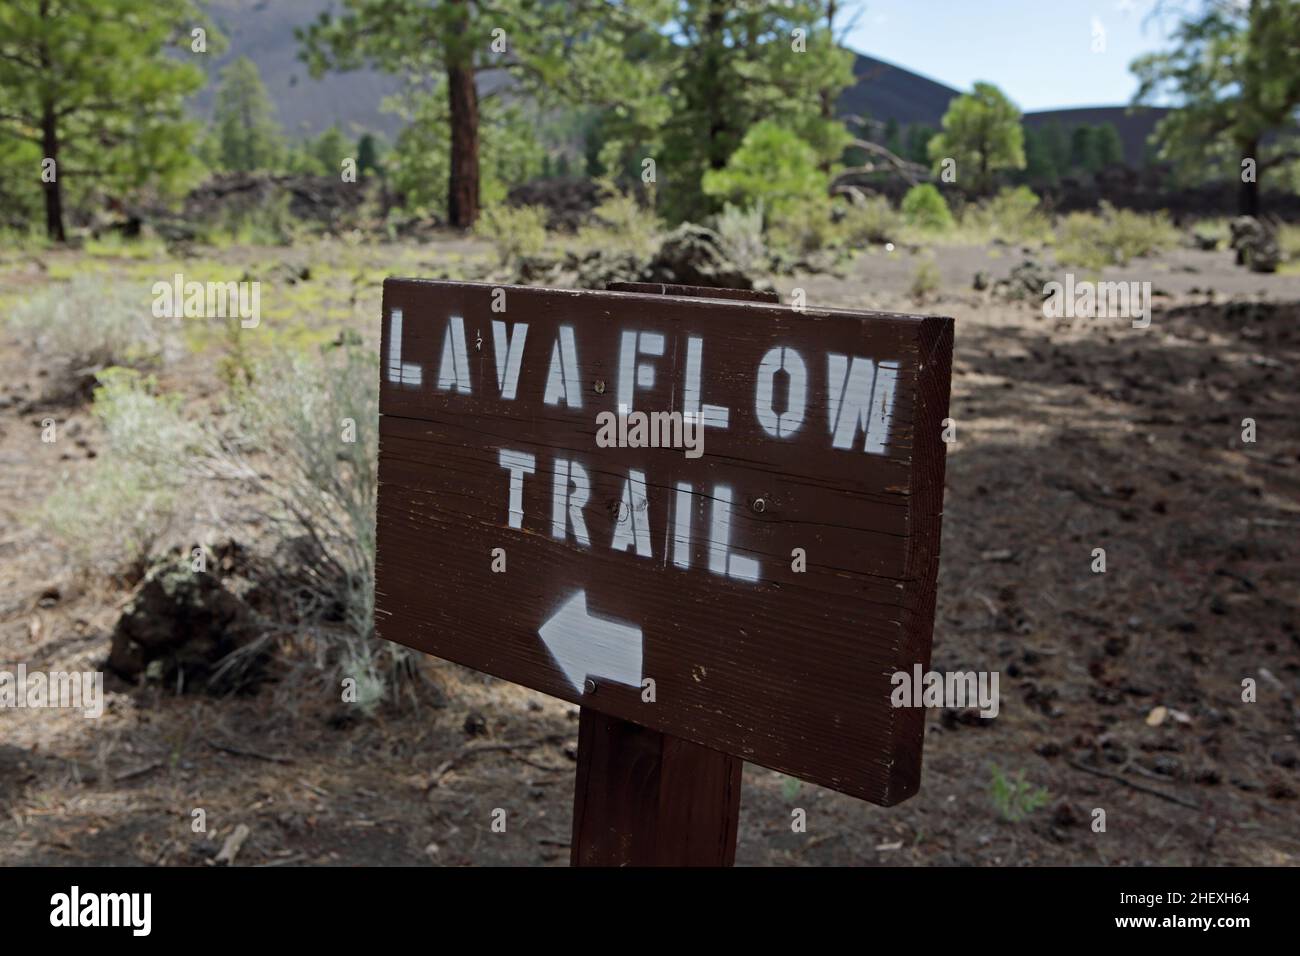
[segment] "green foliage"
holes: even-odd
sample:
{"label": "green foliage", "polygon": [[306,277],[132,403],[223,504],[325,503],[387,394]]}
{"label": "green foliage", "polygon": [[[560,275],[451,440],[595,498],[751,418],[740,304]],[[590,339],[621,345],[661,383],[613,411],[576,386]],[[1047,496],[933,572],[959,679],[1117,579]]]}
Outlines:
{"label": "green foliage", "polygon": [[1068,214],[1057,227],[1056,258],[1063,263],[1099,270],[1108,266],[1127,264],[1134,257],[1152,255],[1177,244],[1180,237],[1165,213],[1146,214],[1116,208],[1103,201],[1099,214],[1079,212]]}
{"label": "green foliage", "polygon": [[613,253],[624,253],[647,258],[656,248],[663,229],[663,223],[653,211],[640,203],[633,193],[620,191],[612,182],[606,181],[601,184],[605,195],[593,211],[594,224],[581,227],[577,239],[580,246],[590,249],[598,248]]}
{"label": "green foliage", "polygon": [[941,287],[941,276],[934,260],[927,255],[919,259],[909,287],[909,296],[920,305],[932,297]]}
{"label": "green foliage", "polygon": [[824,194],[810,196],[800,204],[787,204],[781,207],[781,214],[767,214],[769,244],[773,249],[798,255],[814,252],[834,245],[838,238],[838,231],[832,217],[833,204],[830,198]]}
{"label": "green foliage", "polygon": [[76,386],[87,376],[110,366],[147,366],[161,359],[171,342],[171,320],[153,318],[148,286],[106,281],[102,276],[82,275],[65,284],[50,284],[18,303],[8,318],[10,329],[37,353],[53,360],[66,385]]}
{"label": "green foliage", "polygon": [[1047,804],[1050,798],[1049,792],[1044,788],[1035,786],[1026,781],[1024,770],[1019,770],[1013,776],[1006,774],[998,765],[992,765],[990,783],[988,789],[990,800],[1001,817],[1008,822],[1019,822]]}
{"label": "green foliage", "polygon": [[1070,143],[1068,134],[1060,122],[1055,120],[1041,127],[1039,135],[1043,159],[1050,171],[1050,181],[1054,180],[1068,171],[1070,159]]}
{"label": "green foliage", "polygon": [[[57,178],[45,193],[50,211],[63,195],[65,182],[74,184],[71,201],[83,200],[95,185],[122,193],[149,185],[170,191],[183,187],[198,170],[191,152],[195,128],[185,117],[184,101],[202,85],[204,75],[191,56],[174,56],[178,37],[188,50],[191,29],[205,21],[191,0],[177,0],[162,5],[150,0],[4,0],[0,14],[0,155],[14,148],[15,140],[31,143],[48,152],[54,140]],[[19,180],[37,195],[45,188],[39,176],[30,171]],[[50,238],[63,239],[62,221],[50,222]]]}
{"label": "green foliage", "polygon": [[[674,41],[668,55],[675,80],[669,94],[669,121],[664,131],[662,155],[673,158],[660,166],[667,183],[663,192],[669,217],[678,220],[720,208],[724,193],[704,191],[704,174],[723,169],[748,132],[762,121],[769,121],[810,146],[818,164],[826,170],[839,158],[849,138],[842,124],[833,119],[827,107],[851,81],[852,54],[839,46],[824,19],[825,5],[814,0],[759,0],[743,4],[725,4],[710,0],[685,0],[677,6],[667,28]],[[795,30],[804,31],[805,53],[791,52]]]}
{"label": "green foliage", "polygon": [[1024,126],[1024,150],[1026,159],[1025,178],[1032,183],[1045,183],[1054,185],[1059,177],[1060,171],[1052,151],[1048,145],[1046,129]]}
{"label": "green foliage", "polygon": [[773,220],[781,221],[800,216],[807,217],[814,206],[826,197],[828,184],[826,175],[818,169],[816,152],[792,132],[773,121],[762,121],[750,129],[723,169],[709,171],[704,174],[702,188],[705,195],[747,207],[762,203]]}
{"label": "green foliage", "polygon": [[226,208],[217,221],[204,222],[199,230],[200,238],[207,243],[221,248],[232,245],[255,246],[290,246],[301,232],[301,223],[291,214],[291,194],[281,189],[268,202],[246,209]]}
{"label": "green foliage", "polygon": [[[502,0],[489,6],[477,3],[429,3],[424,0],[342,0],[341,9],[325,11],[312,25],[298,32],[304,59],[315,76],[328,69],[351,70],[369,66],[405,78],[411,90],[447,104],[450,85],[474,84],[477,71],[497,68],[512,73],[514,103],[528,102],[533,115],[546,102],[557,99],[577,100],[589,86],[580,65],[591,65],[593,48],[605,52],[595,63],[608,66],[618,54],[618,40],[626,24],[643,29],[633,10],[615,6],[538,3],[533,0]],[[425,171],[437,175],[432,181],[447,187],[442,207],[461,226],[472,226],[481,199],[486,206],[499,198],[526,162],[540,169],[541,150],[522,157],[511,140],[527,127],[520,122],[497,142],[496,180],[487,177],[479,184],[480,158],[472,145],[482,127],[485,150],[492,126],[509,123],[509,110],[499,109],[494,116],[464,100],[465,108],[455,115],[447,105],[443,113],[430,101],[412,107],[413,120],[422,126],[397,144],[409,204],[435,209],[429,178],[416,173],[422,162],[414,147],[420,142],[445,155],[455,148],[460,154],[456,163],[431,156]],[[438,86],[430,91],[431,78]]]}
{"label": "green foliage", "polygon": [[36,511],[34,522],[62,544],[75,568],[111,576],[122,574],[132,581],[141,577],[161,538],[167,533],[183,500],[184,475],[170,467],[176,456],[185,457],[198,442],[198,431],[184,420],[178,399],[158,396],[155,381],[129,369],[111,368],[100,373],[93,411],[104,427],[104,441],[94,465],[77,479],[63,478]]}
{"label": "green foliage", "polygon": [[[448,135],[448,108],[445,93],[437,91],[433,93],[416,93],[388,105],[407,120],[388,158],[394,189],[402,195],[409,212],[429,212],[445,217],[450,179],[450,141]],[[501,204],[511,188],[541,174],[543,150],[536,137],[535,124],[527,118],[519,104],[484,104],[480,161],[481,195],[485,205]]]}
{"label": "green foliage", "polygon": [[273,107],[262,82],[258,66],[242,55],[223,68],[215,95],[213,125],[203,150],[205,160],[212,168],[230,172],[268,171],[277,168],[284,158],[285,148],[281,131],[273,116]]}
{"label": "green foliage", "polygon": [[1081,125],[1073,129],[1070,139],[1070,161],[1073,168],[1086,173],[1095,172],[1099,167],[1099,160],[1095,144],[1093,127]]}
{"label": "green foliage", "polygon": [[430,210],[446,216],[447,185],[450,167],[445,96],[429,94],[413,96],[400,105],[390,104],[390,109],[399,109],[407,122],[396,139],[390,162],[393,187],[403,198],[408,211]]}
{"label": "green foliage", "polygon": [[927,165],[929,161],[929,143],[937,134],[936,130],[922,124],[912,124],[907,127],[903,158],[922,165]]}
{"label": "green foliage", "polygon": [[1042,211],[1039,197],[1025,185],[1013,188],[1005,187],[994,196],[966,209],[962,217],[962,227],[971,227],[992,238],[997,238],[1009,243],[1044,242],[1052,235],[1052,225],[1049,217]]}
{"label": "green foliage", "polygon": [[0,119],[0,227],[16,232],[4,245],[14,245],[26,239],[32,223],[38,222],[42,203],[40,190],[32,187],[33,180],[37,178],[41,167],[42,151],[38,144],[4,135],[4,122]]}
{"label": "green foliage", "polygon": [[384,148],[381,140],[374,134],[366,132],[358,139],[357,152],[357,163],[358,173],[360,177],[373,174],[382,175],[383,171],[382,163]]}
{"label": "green foliage", "polygon": [[349,158],[356,159],[356,150],[354,144],[350,142],[336,125],[332,125],[321,134],[311,145],[311,150],[320,167],[321,175],[336,177],[341,175],[343,159]]}
{"label": "green foliage", "polygon": [[796,799],[802,788],[802,781],[796,777],[781,775],[781,785],[783,799],[790,801]]}
{"label": "green foliage", "polygon": [[546,226],[548,211],[541,206],[523,206],[515,207],[500,204],[486,208],[476,228],[477,234],[492,243],[503,266],[511,264],[521,257],[538,254],[545,248],[547,239]]}
{"label": "green foliage", "polygon": [[764,211],[761,201],[747,210],[727,202],[715,220],[715,228],[720,237],[724,251],[744,272],[751,274],[760,274],[768,268],[770,259],[764,234]]}
{"label": "green foliage", "polygon": [[[236,392],[237,434],[221,441],[225,461],[215,464],[276,502],[269,514],[286,539],[295,541],[294,567],[287,570],[310,600],[307,607],[314,619],[328,619],[340,604],[352,647],[370,639],[373,629],[374,512],[377,488],[378,398],[378,359],[373,350],[356,344],[326,350],[321,357],[277,352],[254,365],[253,384]],[[274,457],[273,465],[263,473],[252,467],[243,450],[254,449]]]}
{"label": "green foliage", "polygon": [[868,196],[849,204],[844,211],[840,226],[845,239],[854,246],[886,243],[897,239],[903,224],[901,216],[884,196]]}
{"label": "green foliage", "polygon": [[944,230],[953,226],[953,218],[946,201],[937,188],[932,183],[922,183],[910,188],[902,200],[901,209],[904,218],[910,225],[926,230]]}
{"label": "green foliage", "polygon": [[998,172],[1004,169],[1023,169],[1025,165],[1020,111],[995,85],[984,82],[977,82],[972,93],[954,99],[942,121],[943,131],[929,142],[928,151],[936,172],[940,171],[943,159],[950,158],[956,160],[957,182],[978,194],[990,189]]}
{"label": "green foliage", "polygon": [[1139,57],[1130,67],[1140,82],[1134,103],[1170,103],[1177,107],[1162,119],[1155,130],[1159,158],[1173,162],[1187,180],[1201,180],[1218,176],[1239,178],[1243,159],[1255,159],[1260,179],[1270,172],[1280,172],[1296,154],[1295,113],[1300,101],[1300,4],[1294,0],[1253,0],[1249,3],[1206,3],[1197,12],[1186,14],[1172,33],[1173,50]]}
{"label": "green foliage", "polygon": [[901,137],[900,126],[896,119],[890,118],[886,124],[884,132],[884,146],[896,155],[901,156],[904,151],[904,145]]}
{"label": "green foliage", "polygon": [[1061,175],[1088,175],[1125,162],[1123,143],[1114,124],[1109,122],[1093,125],[1077,125],[1067,130],[1057,121],[1038,127],[1024,127],[1025,177],[1028,181],[1055,184]]}
{"label": "green foliage", "polygon": [[1096,158],[1100,169],[1124,163],[1124,153],[1122,141],[1114,124],[1108,122],[1095,126],[1094,141]]}
{"label": "green foliage", "polygon": [[80,480],[62,483],[44,503],[37,518],[86,565],[110,572],[127,562],[138,571],[198,494],[209,498],[213,483],[232,483],[240,489],[238,516],[275,533],[271,543],[279,577],[273,585],[296,604],[294,616],[301,629],[330,634],[341,641],[339,663],[351,677],[361,668],[370,680],[380,680],[379,659],[395,655],[369,650],[372,633],[378,402],[377,355],[362,346],[346,345],[316,356],[278,351],[253,363],[251,378],[233,389],[224,415],[187,416],[180,397],[160,394],[154,381],[129,370],[111,369],[101,374],[93,408],[106,434],[101,453]]}
{"label": "green foliage", "polygon": [[1283,223],[1278,226],[1278,242],[1284,261],[1291,264],[1300,263],[1300,225],[1289,223]]}

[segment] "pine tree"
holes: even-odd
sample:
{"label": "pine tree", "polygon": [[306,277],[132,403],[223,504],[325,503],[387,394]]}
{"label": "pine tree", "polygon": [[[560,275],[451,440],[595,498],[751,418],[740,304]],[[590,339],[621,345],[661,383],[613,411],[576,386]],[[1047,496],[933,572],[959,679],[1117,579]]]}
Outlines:
{"label": "pine tree", "polygon": [[223,170],[233,172],[251,172],[276,168],[282,160],[285,149],[282,134],[273,114],[273,107],[262,82],[258,67],[248,57],[240,57],[223,68],[215,97],[213,122],[216,145],[216,165]]}
{"label": "pine tree", "polygon": [[54,241],[65,241],[64,185],[70,182],[81,188],[95,182],[126,190],[152,181],[172,186],[196,166],[191,151],[196,129],[184,116],[184,100],[203,85],[203,73],[191,48],[191,32],[205,22],[190,0],[173,0],[164,6],[150,0],[3,0],[0,13],[0,150],[12,139],[37,144],[43,157],[40,169],[31,169],[32,188],[44,187],[46,233]]}

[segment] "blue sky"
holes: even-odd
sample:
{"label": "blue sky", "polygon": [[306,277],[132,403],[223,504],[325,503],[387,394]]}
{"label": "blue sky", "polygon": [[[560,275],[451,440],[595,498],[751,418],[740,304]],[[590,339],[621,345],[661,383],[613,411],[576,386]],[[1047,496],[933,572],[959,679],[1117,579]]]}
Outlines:
{"label": "blue sky", "polygon": [[[1164,49],[1172,20],[1149,18],[1156,0],[848,0],[842,22],[856,16],[856,24],[845,41],[850,48],[904,67],[966,92],[976,80],[988,80],[1001,88],[1023,110],[1128,103],[1136,87],[1128,64],[1140,54]],[[1095,31],[1104,39],[1103,52],[1093,52]]]}

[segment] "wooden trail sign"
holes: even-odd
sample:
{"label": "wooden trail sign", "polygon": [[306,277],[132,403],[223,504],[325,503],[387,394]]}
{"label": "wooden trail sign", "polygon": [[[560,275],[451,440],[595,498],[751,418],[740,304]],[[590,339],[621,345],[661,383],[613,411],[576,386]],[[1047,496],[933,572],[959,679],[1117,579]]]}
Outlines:
{"label": "wooden trail sign", "polygon": [[[383,637],[582,705],[585,734],[598,713],[882,804],[903,801],[919,786],[924,711],[891,706],[891,674],[929,665],[939,547],[953,323],[946,318],[794,308],[770,302],[389,279],[384,285],[377,562],[377,629]],[[718,773],[738,785],[738,761]]]}

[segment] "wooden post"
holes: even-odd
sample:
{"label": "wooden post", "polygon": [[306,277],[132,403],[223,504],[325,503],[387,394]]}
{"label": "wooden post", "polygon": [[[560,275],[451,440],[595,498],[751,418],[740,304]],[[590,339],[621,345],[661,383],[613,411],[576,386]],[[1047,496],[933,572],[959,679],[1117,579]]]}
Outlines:
{"label": "wooden post", "polygon": [[[729,866],[734,864],[743,761],[738,758],[583,707],[581,711],[571,856],[572,866]],[[693,287],[667,284],[611,282],[607,290],[769,302],[780,301],[776,293]]]}
{"label": "wooden post", "polygon": [[729,866],[734,864],[743,762],[738,758],[583,707],[580,718],[571,861],[573,866]]}

